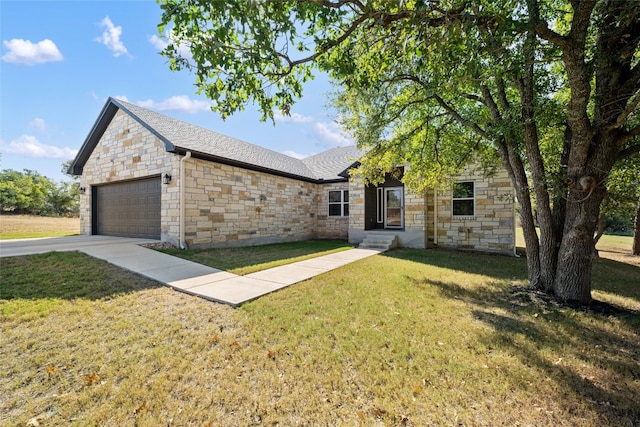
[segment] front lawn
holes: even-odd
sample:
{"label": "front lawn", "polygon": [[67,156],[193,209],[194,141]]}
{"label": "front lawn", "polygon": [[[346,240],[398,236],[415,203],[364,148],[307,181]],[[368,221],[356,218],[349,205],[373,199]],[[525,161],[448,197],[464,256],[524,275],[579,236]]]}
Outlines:
{"label": "front lawn", "polygon": [[352,249],[352,245],[343,240],[310,240],[306,241],[243,247],[218,249],[197,249],[191,250],[169,249],[158,249],[162,252],[198,263],[240,275],[244,275],[267,269],[345,250]]}
{"label": "front lawn", "polygon": [[602,301],[591,311],[568,309],[522,291],[526,275],[524,259],[430,250],[398,250],[362,260],[243,305],[239,310],[176,292],[77,252],[2,259],[0,298],[0,425],[25,425],[36,416],[42,425],[171,426],[196,425],[394,425],[401,426],[450,425],[623,426],[640,425],[640,267],[602,259],[596,263],[594,296]]}
{"label": "front lawn", "polygon": [[80,234],[80,218],[54,217],[49,217],[29,215],[20,215],[0,214],[0,240],[49,237],[56,237]]}

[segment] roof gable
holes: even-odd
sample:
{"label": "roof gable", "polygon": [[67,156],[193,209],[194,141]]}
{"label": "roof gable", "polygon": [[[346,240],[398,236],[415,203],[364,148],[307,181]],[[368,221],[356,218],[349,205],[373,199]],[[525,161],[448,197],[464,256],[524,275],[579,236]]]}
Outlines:
{"label": "roof gable", "polygon": [[189,151],[195,157],[283,176],[314,182],[337,180],[341,181],[347,179],[346,172],[362,154],[354,147],[343,147],[326,151],[303,160],[298,159],[197,126],[172,118],[120,100],[109,98],[68,170],[71,174],[80,175],[87,161],[118,110],[125,112],[163,142],[167,152],[183,154]]}

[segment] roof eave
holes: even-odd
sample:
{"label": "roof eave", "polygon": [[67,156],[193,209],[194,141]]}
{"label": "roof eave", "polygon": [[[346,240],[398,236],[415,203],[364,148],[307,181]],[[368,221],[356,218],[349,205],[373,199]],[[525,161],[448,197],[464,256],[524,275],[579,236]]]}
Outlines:
{"label": "roof eave", "polygon": [[188,151],[192,153],[192,157],[198,158],[204,160],[212,161],[226,165],[240,167],[244,169],[250,170],[293,179],[316,184],[322,184],[336,182],[342,182],[349,179],[338,177],[334,179],[325,179],[295,174],[240,161],[202,152],[188,148],[176,146],[173,150],[167,150],[177,154],[184,155]]}

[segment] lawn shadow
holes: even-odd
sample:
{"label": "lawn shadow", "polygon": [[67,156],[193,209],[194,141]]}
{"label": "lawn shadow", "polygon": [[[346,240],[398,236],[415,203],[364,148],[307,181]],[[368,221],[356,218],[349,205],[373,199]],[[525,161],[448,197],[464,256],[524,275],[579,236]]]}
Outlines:
{"label": "lawn shadow", "polygon": [[2,267],[0,271],[0,300],[29,299],[33,300],[46,299],[60,299],[71,300],[78,299],[97,300],[162,286],[158,283],[113,265],[80,252],[50,252],[42,254],[2,258]]}
{"label": "lawn shadow", "polygon": [[[443,251],[392,251],[388,256],[489,277],[480,285],[467,285],[450,282],[445,279],[409,278],[418,288],[431,287],[437,289],[444,297],[463,301],[469,308],[471,315],[491,328],[479,339],[489,348],[499,348],[520,359],[523,365],[532,367],[559,386],[571,399],[559,401],[570,413],[572,400],[583,401],[598,415],[601,425],[638,425],[640,421],[640,396],[635,385],[640,377],[640,348],[637,331],[640,331],[640,312],[602,302],[596,302],[587,308],[569,307],[559,304],[545,294],[532,291],[521,285],[526,277],[526,261],[521,259]],[[638,275],[638,268],[603,259],[604,266]],[[638,299],[638,291],[618,289],[618,294]],[[520,284],[514,286],[514,278],[519,279]]]}
{"label": "lawn shadow", "polygon": [[225,248],[202,248],[183,250],[172,248],[158,248],[161,252],[222,270],[233,272],[241,275],[278,265],[286,264],[295,260],[300,260],[313,257],[318,255],[352,248],[353,246],[343,240],[327,240],[311,240],[251,246],[245,246]]}

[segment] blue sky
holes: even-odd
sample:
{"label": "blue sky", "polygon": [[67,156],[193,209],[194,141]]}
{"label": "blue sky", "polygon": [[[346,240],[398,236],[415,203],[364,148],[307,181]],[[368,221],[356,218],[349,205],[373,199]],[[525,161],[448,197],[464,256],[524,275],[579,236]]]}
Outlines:
{"label": "blue sky", "polygon": [[303,98],[292,108],[290,117],[277,116],[276,125],[259,121],[260,115],[252,105],[225,121],[209,110],[209,101],[204,97],[195,95],[193,74],[169,71],[165,58],[158,53],[164,41],[157,31],[161,10],[154,0],[125,1],[58,1],[0,0],[0,151],[0,169],[34,170],[57,181],[67,179],[60,171],[63,162],[73,157],[83,142],[109,96],[116,97],[185,121],[286,154],[301,157],[351,143],[332,120],[332,114],[327,108],[326,93],[331,89],[326,77],[320,76],[306,86]]}

